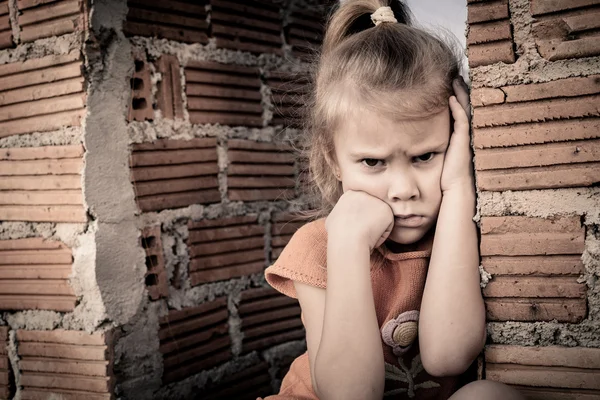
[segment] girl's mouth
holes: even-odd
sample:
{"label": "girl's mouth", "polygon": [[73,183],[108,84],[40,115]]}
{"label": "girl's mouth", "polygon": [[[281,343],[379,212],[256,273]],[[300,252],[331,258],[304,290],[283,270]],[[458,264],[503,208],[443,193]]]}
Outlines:
{"label": "girl's mouth", "polygon": [[413,228],[418,227],[422,225],[424,221],[424,217],[423,216],[411,214],[412,215],[399,215],[394,218],[396,226]]}

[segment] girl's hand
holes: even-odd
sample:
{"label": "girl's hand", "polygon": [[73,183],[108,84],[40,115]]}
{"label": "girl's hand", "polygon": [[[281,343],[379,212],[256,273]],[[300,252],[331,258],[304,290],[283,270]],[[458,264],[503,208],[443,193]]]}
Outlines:
{"label": "girl's hand", "polygon": [[469,120],[470,108],[468,102],[468,94],[463,84],[456,80],[453,85],[456,95],[450,97],[449,105],[454,122],[453,131],[450,137],[450,142],[446,153],[441,180],[441,188],[443,193],[452,188],[459,187],[473,189],[473,172],[469,130]]}
{"label": "girl's hand", "polygon": [[383,201],[362,191],[347,190],[340,198],[326,220],[326,227],[330,240],[334,238],[344,240],[348,246],[353,246],[368,245],[370,251],[379,246],[385,241],[391,232],[394,224],[394,217],[393,212],[389,205]]}

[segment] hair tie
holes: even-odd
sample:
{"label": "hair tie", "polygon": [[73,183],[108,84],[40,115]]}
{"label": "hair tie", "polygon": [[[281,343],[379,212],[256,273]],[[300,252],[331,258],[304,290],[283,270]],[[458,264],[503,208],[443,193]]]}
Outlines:
{"label": "hair tie", "polygon": [[397,19],[395,17],[391,7],[386,6],[382,6],[375,11],[371,15],[371,20],[376,26],[384,22],[397,23]]}

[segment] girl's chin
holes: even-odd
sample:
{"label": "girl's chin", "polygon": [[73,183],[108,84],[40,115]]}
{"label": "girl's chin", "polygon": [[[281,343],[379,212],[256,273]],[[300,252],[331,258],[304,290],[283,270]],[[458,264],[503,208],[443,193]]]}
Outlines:
{"label": "girl's chin", "polygon": [[408,245],[413,244],[421,240],[425,236],[429,229],[425,229],[424,227],[414,228],[396,227],[391,233],[388,239],[398,244],[404,245]]}

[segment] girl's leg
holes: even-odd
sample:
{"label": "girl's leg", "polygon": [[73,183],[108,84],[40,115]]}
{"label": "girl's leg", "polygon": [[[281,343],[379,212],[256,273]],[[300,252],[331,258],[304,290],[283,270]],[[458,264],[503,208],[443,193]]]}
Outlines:
{"label": "girl's leg", "polygon": [[487,380],[481,380],[472,382],[464,386],[451,396],[449,400],[525,400],[525,397],[516,390],[505,384]]}

